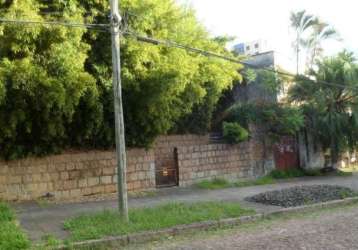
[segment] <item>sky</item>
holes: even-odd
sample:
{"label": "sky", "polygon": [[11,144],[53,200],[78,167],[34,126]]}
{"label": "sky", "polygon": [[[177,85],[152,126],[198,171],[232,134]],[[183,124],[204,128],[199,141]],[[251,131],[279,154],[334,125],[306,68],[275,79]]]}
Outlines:
{"label": "sky", "polygon": [[292,42],[294,37],[294,33],[290,28],[289,16],[291,11],[305,10],[309,13],[317,16],[334,27],[338,32],[342,41],[328,41],[323,44],[325,51],[325,56],[334,55],[345,48],[358,54],[358,35],[357,31],[358,19],[358,0],[270,0],[249,0],[245,1],[239,0],[177,0],[179,3],[193,7],[196,11],[199,21],[202,22],[213,36],[227,35],[236,37],[235,42],[248,42],[260,39],[266,40],[269,45],[275,52],[276,62],[285,69],[293,71],[295,67],[295,58],[292,46]]}

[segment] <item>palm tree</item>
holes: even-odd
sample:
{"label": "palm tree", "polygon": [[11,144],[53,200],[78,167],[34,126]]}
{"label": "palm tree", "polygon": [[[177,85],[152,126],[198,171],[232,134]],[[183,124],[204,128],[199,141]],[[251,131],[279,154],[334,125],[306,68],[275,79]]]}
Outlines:
{"label": "palm tree", "polygon": [[[292,86],[289,92],[290,100],[300,104],[304,112],[306,119],[306,125],[320,141],[325,149],[329,149],[331,156],[331,166],[336,168],[339,157],[339,154],[348,148],[353,149],[357,147],[358,141],[358,66],[355,59],[352,54],[345,51],[335,57],[329,58],[325,58],[317,63],[317,68],[310,71],[310,77],[299,76],[296,80],[296,85]],[[327,82],[331,82],[336,84],[327,84]]]}
{"label": "palm tree", "polygon": [[322,44],[323,41],[331,38],[338,39],[338,34],[336,30],[330,25],[317,19],[317,22],[313,25],[312,26],[312,32],[308,38],[307,40],[303,41],[303,46],[307,48],[309,52],[307,56],[307,61],[308,69],[312,69],[314,62],[316,58],[321,56],[323,51]]}
{"label": "palm tree", "polygon": [[291,12],[290,20],[291,22],[291,26],[296,32],[296,40],[294,44],[295,50],[296,52],[297,74],[299,74],[299,63],[300,47],[304,42],[302,41],[304,41],[303,37],[307,30],[308,30],[314,25],[318,22],[318,20],[315,16],[308,14],[307,14],[305,10],[300,11],[296,12]]}

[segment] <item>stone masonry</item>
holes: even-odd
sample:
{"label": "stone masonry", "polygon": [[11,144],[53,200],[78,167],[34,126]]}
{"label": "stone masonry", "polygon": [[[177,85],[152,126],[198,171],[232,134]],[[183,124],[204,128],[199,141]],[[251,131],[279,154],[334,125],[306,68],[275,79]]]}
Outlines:
{"label": "stone masonry", "polygon": [[184,147],[179,147],[178,152],[180,186],[187,186],[204,179],[223,178],[230,180],[234,180],[240,178],[248,178],[253,177],[253,170],[251,167],[251,156],[249,150],[249,142],[245,142],[238,145],[219,144],[203,145]]}
{"label": "stone masonry", "polygon": [[[116,164],[115,155],[114,151],[90,151],[88,152],[70,153],[40,158],[28,158],[20,160],[5,162],[0,162],[0,199],[13,201],[38,199],[39,198],[48,196],[59,200],[74,199],[81,197],[112,193],[116,192],[117,187]],[[154,152],[151,150],[147,151],[139,149],[135,149],[127,151],[127,173],[128,191],[134,191],[149,190],[155,188],[154,165]]]}
{"label": "stone masonry", "polygon": [[[151,150],[140,149],[127,149],[127,182],[129,192],[148,191],[156,189],[156,173],[163,167],[177,166],[179,170],[179,186],[187,186],[204,179],[211,179],[217,177],[221,177],[229,179],[244,178],[250,178],[259,175],[256,169],[260,169],[265,163],[262,152],[262,145],[255,139],[237,145],[217,144],[211,144],[208,136],[184,135],[180,136],[162,136],[158,138]],[[105,151],[69,152],[58,155],[38,158],[28,158],[11,161],[0,161],[0,200],[15,201],[35,200],[44,197],[51,197],[56,200],[68,200],[85,199],[95,196],[116,193],[117,183],[115,151]]]}

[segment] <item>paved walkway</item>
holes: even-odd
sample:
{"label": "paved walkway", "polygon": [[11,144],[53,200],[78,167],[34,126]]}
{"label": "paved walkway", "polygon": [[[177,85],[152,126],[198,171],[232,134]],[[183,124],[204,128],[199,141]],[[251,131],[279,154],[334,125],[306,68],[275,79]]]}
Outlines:
{"label": "paved walkway", "polygon": [[[280,189],[300,185],[304,185],[325,184],[346,186],[358,191],[358,176],[352,176],[350,177],[315,177],[294,179],[289,181],[271,185],[257,186],[216,190],[202,190],[194,188],[177,188],[161,189],[154,197],[134,198],[129,199],[129,206],[134,207],[153,206],[164,203],[173,202],[187,202],[210,201],[238,201],[244,206],[253,208],[258,212],[271,211],[280,208],[273,206],[267,206],[244,201],[245,197],[267,191]],[[115,200],[108,200],[106,201],[87,202],[66,204],[55,204],[44,206],[35,202],[15,204],[13,206],[16,210],[22,227],[27,231],[32,240],[40,240],[44,235],[51,234],[62,240],[68,236],[62,225],[64,220],[80,215],[84,213],[100,211],[107,209],[116,208],[117,204]]]}

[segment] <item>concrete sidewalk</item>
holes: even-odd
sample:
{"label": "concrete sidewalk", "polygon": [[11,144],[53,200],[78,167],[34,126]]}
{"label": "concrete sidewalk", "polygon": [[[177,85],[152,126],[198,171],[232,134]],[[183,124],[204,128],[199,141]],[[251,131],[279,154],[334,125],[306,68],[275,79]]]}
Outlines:
{"label": "concrete sidewalk", "polygon": [[[267,212],[279,209],[281,207],[269,206],[244,201],[245,197],[257,194],[263,192],[301,185],[313,185],[322,184],[346,186],[354,190],[358,191],[358,176],[353,176],[349,177],[314,177],[293,179],[275,184],[270,185],[223,189],[217,190],[204,190],[193,188],[178,188],[160,189],[154,197],[133,198],[129,199],[129,207],[136,207],[153,206],[170,202],[188,202],[211,201],[235,201],[239,202],[245,207],[253,208],[258,212]],[[107,200],[105,201],[99,201],[64,204],[50,204],[46,206],[42,206],[36,202],[13,204],[13,206],[16,210],[22,227],[26,230],[32,240],[36,241],[40,240],[44,236],[50,234],[60,239],[64,239],[69,235],[63,228],[63,223],[66,219],[86,213],[101,211],[105,209],[114,209],[118,206],[116,200]]]}

